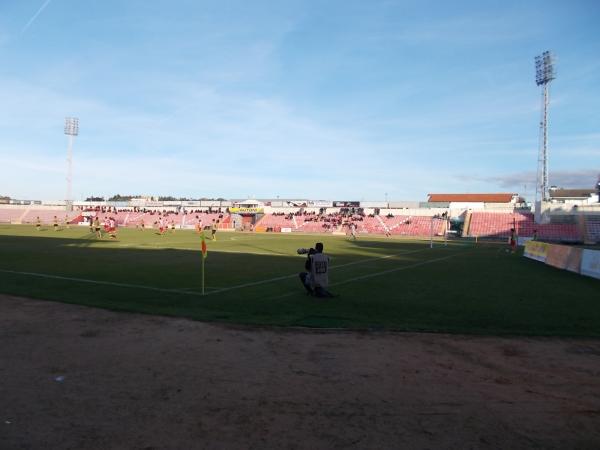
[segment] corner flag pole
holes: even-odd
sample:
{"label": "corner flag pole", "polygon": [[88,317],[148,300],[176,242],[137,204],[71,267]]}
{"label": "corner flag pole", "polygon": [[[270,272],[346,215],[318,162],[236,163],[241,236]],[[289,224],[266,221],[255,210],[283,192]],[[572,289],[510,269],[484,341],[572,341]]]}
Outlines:
{"label": "corner flag pole", "polygon": [[205,293],[205,258],[203,254],[202,257],[202,265],[201,263],[202,271],[202,295],[206,294]]}
{"label": "corner flag pole", "polygon": [[201,236],[201,249],[202,261],[201,266],[202,278],[201,282],[202,290],[202,295],[206,294],[205,293],[205,260],[207,256],[207,248],[206,244],[204,231],[202,231]]}

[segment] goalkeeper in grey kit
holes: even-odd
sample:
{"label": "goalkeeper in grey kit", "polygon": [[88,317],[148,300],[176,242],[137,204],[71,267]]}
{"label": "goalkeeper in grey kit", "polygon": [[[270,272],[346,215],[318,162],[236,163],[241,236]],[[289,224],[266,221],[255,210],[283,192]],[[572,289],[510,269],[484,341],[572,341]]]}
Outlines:
{"label": "goalkeeper in grey kit", "polygon": [[328,275],[330,258],[323,253],[323,244],[319,242],[316,244],[314,249],[298,249],[298,254],[307,254],[307,259],[305,263],[306,272],[301,272],[299,276],[308,294],[323,298],[332,297],[334,296],[327,290],[328,286]]}

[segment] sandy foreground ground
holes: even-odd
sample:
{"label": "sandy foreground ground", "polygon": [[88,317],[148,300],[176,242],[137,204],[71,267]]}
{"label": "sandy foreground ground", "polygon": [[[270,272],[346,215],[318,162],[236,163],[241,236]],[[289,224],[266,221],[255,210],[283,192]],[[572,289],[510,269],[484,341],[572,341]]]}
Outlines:
{"label": "sandy foreground ground", "polygon": [[279,330],[206,324],[187,320],[113,312],[77,306],[0,295],[0,449],[413,449],[524,448],[600,449],[600,340],[501,338],[405,333],[330,332],[303,330]]}

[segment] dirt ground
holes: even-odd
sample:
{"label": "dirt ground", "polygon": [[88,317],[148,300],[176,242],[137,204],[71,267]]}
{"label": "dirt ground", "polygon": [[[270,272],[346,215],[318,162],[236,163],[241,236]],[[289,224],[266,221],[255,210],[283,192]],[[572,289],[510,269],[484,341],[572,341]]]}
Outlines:
{"label": "dirt ground", "polygon": [[344,332],[260,329],[207,324],[188,320],[120,313],[57,303],[0,296],[0,448],[5,449],[394,449],[541,448],[600,449],[600,340],[471,337],[435,334]]}

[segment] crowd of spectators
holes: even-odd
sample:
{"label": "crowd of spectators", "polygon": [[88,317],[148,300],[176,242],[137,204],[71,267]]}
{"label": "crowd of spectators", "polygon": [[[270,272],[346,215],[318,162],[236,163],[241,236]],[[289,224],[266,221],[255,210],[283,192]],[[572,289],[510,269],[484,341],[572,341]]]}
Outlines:
{"label": "crowd of spectators", "polygon": [[103,206],[98,206],[92,207],[76,207],[76,210],[84,212],[93,212],[105,214],[114,214],[126,212],[130,212],[162,216],[185,214],[189,215],[196,214],[206,214],[219,213],[219,218],[223,218],[223,213],[221,208],[211,209],[213,208],[188,210],[184,209],[170,210],[163,209],[162,211],[157,209],[150,209],[139,207],[127,207]]}
{"label": "crowd of spectators", "polygon": [[[328,214],[326,208],[322,208],[318,211],[307,211],[301,208],[297,211],[288,213],[284,212],[275,212],[270,215],[275,216],[284,217],[288,220],[293,220],[294,217],[303,218],[303,222],[315,223],[315,226],[321,226],[325,232],[341,227],[349,227],[363,221],[365,217],[374,218],[375,214],[366,215],[362,208],[342,208],[337,212]],[[220,208],[207,208],[189,209],[182,207],[172,210],[163,209],[162,211],[156,208],[150,209],[142,207],[128,207],[102,206],[101,205],[94,207],[79,207],[78,209],[85,212],[95,212],[99,214],[113,214],[130,212],[143,214],[156,217],[156,219],[182,215],[195,216],[198,221],[198,214],[213,214],[218,213],[219,222],[223,220],[225,214],[229,214],[229,208],[225,208],[225,212]],[[394,217],[391,213],[385,216],[389,219]]]}
{"label": "crowd of spectators", "polygon": [[338,212],[326,214],[316,213],[305,215],[305,222],[313,222],[322,223],[322,228],[325,230],[329,230],[337,228],[341,226],[349,226],[354,223],[363,221],[365,216],[363,212],[351,211],[350,209],[344,208]]}

